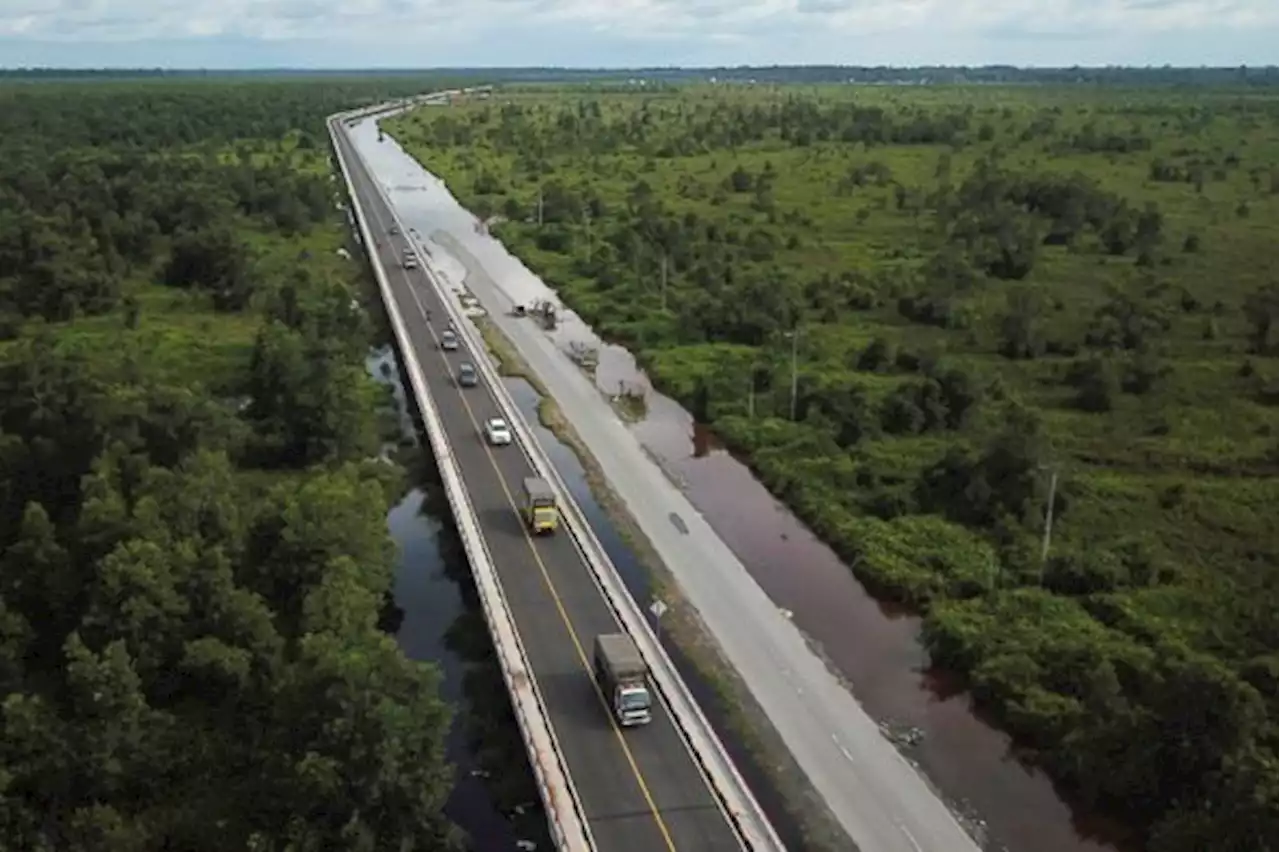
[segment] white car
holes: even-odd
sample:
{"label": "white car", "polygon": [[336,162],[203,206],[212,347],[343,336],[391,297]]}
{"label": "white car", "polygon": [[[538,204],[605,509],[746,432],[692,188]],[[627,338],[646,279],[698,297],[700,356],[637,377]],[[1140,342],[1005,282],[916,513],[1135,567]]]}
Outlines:
{"label": "white car", "polygon": [[490,445],[497,446],[504,446],[512,443],[512,436],[509,428],[505,421],[501,418],[491,418],[485,422],[484,429],[487,440]]}

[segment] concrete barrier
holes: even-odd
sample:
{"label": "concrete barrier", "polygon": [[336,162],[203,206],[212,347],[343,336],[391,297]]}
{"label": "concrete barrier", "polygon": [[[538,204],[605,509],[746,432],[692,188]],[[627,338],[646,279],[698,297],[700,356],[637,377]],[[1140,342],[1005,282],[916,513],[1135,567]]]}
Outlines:
{"label": "concrete barrier", "polygon": [[[446,286],[440,283],[427,256],[421,258],[424,268],[468,346],[524,452],[538,474],[550,483],[565,514],[566,527],[589,567],[599,589],[623,627],[636,642],[651,671],[653,681],[695,760],[699,763],[721,805],[733,823],[745,847],[753,852],[785,852],[785,847],[737,769],[632,596],[625,587],[617,571],[558,472],[526,425],[523,415],[505,387],[490,358],[480,356],[488,351],[479,333]],[[409,234],[379,184],[376,188],[404,233]]]}
{"label": "concrete barrier", "polygon": [[534,772],[556,848],[565,852],[589,852],[596,849],[553,731],[547,721],[545,707],[492,562],[491,557],[450,446],[379,258],[369,247],[376,244],[358,200],[340,139],[341,123],[353,115],[342,112],[328,119],[331,141],[363,243],[366,248],[414,394],[475,581],[486,620],[519,727]]}

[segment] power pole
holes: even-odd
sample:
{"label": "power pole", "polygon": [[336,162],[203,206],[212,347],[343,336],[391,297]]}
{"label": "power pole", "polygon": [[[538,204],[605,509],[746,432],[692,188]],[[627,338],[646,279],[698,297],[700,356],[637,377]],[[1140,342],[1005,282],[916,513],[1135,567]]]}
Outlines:
{"label": "power pole", "polygon": [[1058,473],[1056,469],[1051,471],[1050,487],[1045,514],[1038,586],[1043,584],[1043,578],[1048,555],[1050,550]]}
{"label": "power pole", "polygon": [[587,243],[587,262],[591,261],[593,252],[591,224],[592,224],[590,209],[588,207],[584,212]]}
{"label": "power pole", "polygon": [[537,223],[540,228],[543,224],[544,202],[543,191],[540,186],[538,194],[537,207]]}
{"label": "power pole", "polygon": [[748,418],[754,420],[755,414],[756,376],[754,367],[750,370],[749,379],[748,406]]}

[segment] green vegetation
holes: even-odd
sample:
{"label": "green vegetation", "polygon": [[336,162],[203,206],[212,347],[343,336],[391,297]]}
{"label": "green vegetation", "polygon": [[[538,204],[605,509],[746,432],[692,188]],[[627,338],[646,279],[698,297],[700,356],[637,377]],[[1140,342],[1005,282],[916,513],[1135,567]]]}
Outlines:
{"label": "green vegetation", "polygon": [[[1274,88],[1255,89],[718,87],[661,90],[498,90],[492,100],[417,111],[385,125],[526,261],[607,338],[632,348],[660,387],[713,427],[879,594],[921,607],[934,663],[967,674],[974,694],[1083,803],[1126,818],[1158,852],[1276,848],[1276,526],[1277,108]],[[1054,522],[1046,558],[1041,543],[1051,499]]]}
{"label": "green vegetation", "polygon": [[345,105],[424,88],[422,80],[401,82],[43,84],[0,87],[0,706],[0,847],[18,850],[439,850],[457,847],[456,831],[441,814],[452,781],[443,746],[449,718],[433,667],[409,661],[379,625],[394,566],[384,513],[402,485],[395,469],[378,462],[380,394],[362,366],[370,341],[362,267],[338,253],[348,239],[330,172],[323,117]]}

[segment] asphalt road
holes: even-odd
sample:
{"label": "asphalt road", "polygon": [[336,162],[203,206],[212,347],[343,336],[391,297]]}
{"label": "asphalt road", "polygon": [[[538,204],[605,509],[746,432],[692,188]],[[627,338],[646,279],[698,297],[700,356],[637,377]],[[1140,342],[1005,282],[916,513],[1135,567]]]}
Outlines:
{"label": "asphalt road", "polygon": [[349,141],[339,133],[356,191],[380,247],[375,250],[387,276],[414,350],[457,459],[507,599],[596,845],[601,852],[706,852],[743,849],[741,843],[664,706],[657,702],[651,724],[623,731],[615,725],[591,674],[590,655],[595,635],[620,630],[581,554],[565,531],[538,539],[528,537],[517,513],[523,479],[534,471],[518,445],[490,449],[481,432],[484,421],[502,414],[488,387],[459,388],[453,379],[458,363],[488,355],[439,350],[436,335],[444,324],[445,310],[424,271],[402,269],[405,235],[390,236],[392,217]]}
{"label": "asphalt road", "polygon": [[450,271],[454,282],[479,300],[560,409],[678,585],[785,744],[853,843],[867,852],[979,852],[979,847],[918,770],[881,734],[877,723],[808,643],[799,628],[763,590],[737,556],[642,445],[636,434],[621,420],[595,384],[538,324],[508,316],[511,307],[548,296],[542,284],[494,239],[474,232],[473,219],[448,195],[442,183],[400,153],[389,153],[373,166],[389,170],[381,176],[403,182],[406,190],[392,196],[413,225],[463,268]]}

